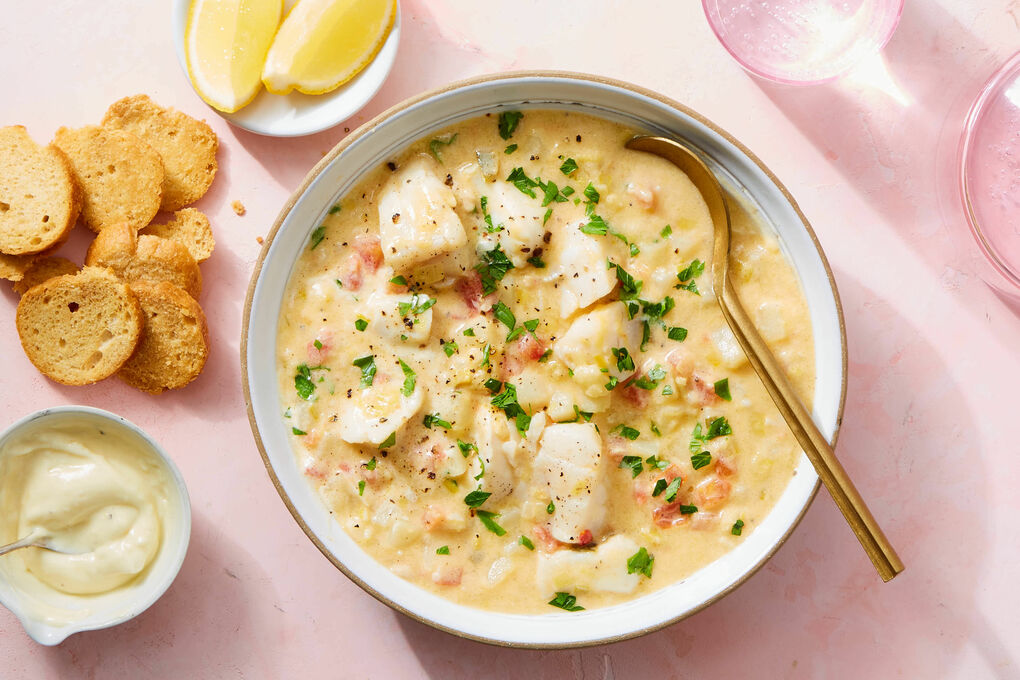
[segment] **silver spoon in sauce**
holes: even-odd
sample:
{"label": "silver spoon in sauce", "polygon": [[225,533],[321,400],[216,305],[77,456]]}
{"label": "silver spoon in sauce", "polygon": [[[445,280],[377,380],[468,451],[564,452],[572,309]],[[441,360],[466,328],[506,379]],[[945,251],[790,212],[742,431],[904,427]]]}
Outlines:
{"label": "silver spoon in sauce", "polygon": [[713,287],[724,317],[737,340],[781,413],[882,578],[886,583],[903,570],[904,566],[830,446],[799,399],[781,367],[740,303],[728,274],[731,226],[728,208],[720,185],[714,174],[691,149],[671,139],[653,136],[638,136],[626,143],[627,148],[660,156],[685,172],[707,203],[714,228],[712,271]]}
{"label": "silver spoon in sauce", "polygon": [[35,532],[19,540],[2,546],[0,546],[0,556],[16,550],[28,547],[36,547],[56,552],[67,554],[80,554],[87,551],[78,546],[74,545],[73,541],[62,541],[58,538],[44,533]]}

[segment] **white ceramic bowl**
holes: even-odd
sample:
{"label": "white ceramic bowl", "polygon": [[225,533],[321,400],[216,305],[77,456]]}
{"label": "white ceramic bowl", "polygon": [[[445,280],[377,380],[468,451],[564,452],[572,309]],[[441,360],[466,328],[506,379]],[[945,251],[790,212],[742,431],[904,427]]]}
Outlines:
{"label": "white ceramic bowl", "polygon": [[64,625],[48,623],[35,613],[41,607],[6,579],[2,561],[13,557],[13,553],[0,559],[0,603],[15,614],[31,638],[43,645],[57,645],[73,633],[110,627],[128,621],[144,611],[163,595],[177,575],[185,557],[190,538],[191,516],[189,496],[183,478],[174,463],[160,446],[141,429],[121,416],[92,407],[72,405],[41,410],[22,418],[0,433],[0,451],[8,439],[36,428],[42,428],[69,417],[85,418],[97,421],[105,427],[118,431],[148,451],[165,466],[173,483],[174,498],[169,500],[177,512],[171,514],[163,528],[162,546],[142,579],[131,586],[76,602],[76,598],[64,598],[59,602],[78,619]]}
{"label": "white ceramic bowl", "polygon": [[[262,89],[251,103],[234,113],[226,113],[210,108],[233,125],[257,134],[281,137],[292,137],[312,134],[335,126],[354,115],[378,92],[394,64],[399,43],[401,29],[400,6],[398,2],[394,24],[386,40],[371,62],[351,80],[331,92],[320,95],[306,95],[295,91],[286,95],[276,95]],[[173,0],[171,28],[178,61],[189,83],[184,37],[191,0]],[[288,9],[294,3],[289,0],[285,3]]]}
{"label": "white ceramic bowl", "polygon": [[495,613],[458,605],[427,592],[392,574],[348,537],[302,474],[287,439],[277,386],[276,333],[283,293],[294,265],[313,231],[329,209],[364,173],[399,152],[412,141],[466,118],[510,108],[563,108],[593,113],[648,132],[681,138],[702,151],[728,188],[754,205],[777,232],[783,248],[799,274],[809,306],[815,342],[817,377],[814,416],[823,433],[835,441],[845,393],[846,357],[842,313],[829,267],[808,223],[782,185],[745,147],[701,116],[657,94],[623,83],[573,73],[511,73],[469,80],[401,103],[358,129],[328,154],[313,170],[284,207],[265,244],[249,288],[241,348],[242,372],[252,429],[273,481],[298,523],[330,561],[373,596],[416,619],[458,635],[495,644],[534,647],[580,646],[628,638],[656,629],[690,615],[739,585],[771,556],[796,525],[818,488],[818,477],[804,455],[791,482],[768,517],[732,551],[686,579],[624,604],[590,611],[529,616]]}

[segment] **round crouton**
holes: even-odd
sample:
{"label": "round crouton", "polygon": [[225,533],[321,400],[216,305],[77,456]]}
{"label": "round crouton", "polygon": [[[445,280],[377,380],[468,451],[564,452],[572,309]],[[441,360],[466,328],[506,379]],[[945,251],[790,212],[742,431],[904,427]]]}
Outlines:
{"label": "round crouton", "polygon": [[66,156],[55,146],[41,147],[32,140],[23,126],[17,125],[0,128],[0,253],[11,255],[36,254],[63,242],[76,222],[81,206],[81,194]]}
{"label": "round crouton", "polygon": [[207,324],[203,311],[197,302],[181,288],[169,283],[135,282],[130,287],[139,300],[144,317],[142,336],[136,351],[118,372],[118,377],[133,387],[154,394],[183,387],[195,379],[202,371],[209,353]]}
{"label": "round crouton", "polygon": [[16,312],[16,326],[25,353],[36,368],[50,379],[66,385],[82,385],[94,383],[117,372],[133,353],[141,336],[143,317],[138,301],[127,285],[109,271],[101,268],[86,267],[81,272],[52,278],[28,290],[21,299]]}
{"label": "round crouton", "polygon": [[112,224],[124,222],[137,230],[148,224],[159,210],[165,173],[160,155],[147,144],[129,132],[96,126],[87,126],[79,129],[60,128],[56,133],[53,143],[66,154],[83,194],[82,221],[93,231],[97,232]]}
{"label": "round crouton", "polygon": [[201,263],[209,258],[215,246],[215,242],[208,217],[196,209],[192,208],[185,208],[174,213],[173,218],[165,224],[151,224],[139,233],[162,237],[179,242],[187,248],[197,262]]}
{"label": "round crouton", "polygon": [[218,138],[208,125],[174,109],[163,108],[145,95],[136,95],[121,99],[110,106],[102,122],[105,127],[125,130],[135,134],[155,149],[161,156],[166,173],[163,188],[161,211],[176,211],[196,201],[203,196],[210,187],[218,167],[216,157]]}
{"label": "round crouton", "polygon": [[128,282],[145,281],[155,282],[166,281],[182,288],[197,300],[201,292],[202,280],[198,265],[186,247],[175,241],[151,235],[137,235],[129,225],[123,223],[108,227],[98,234],[88,250],[85,260],[85,265],[107,267]]}
{"label": "round crouton", "polygon": [[41,257],[33,261],[25,271],[22,279],[13,285],[13,289],[17,294],[22,295],[35,286],[55,277],[78,272],[80,268],[71,261],[61,257]]}

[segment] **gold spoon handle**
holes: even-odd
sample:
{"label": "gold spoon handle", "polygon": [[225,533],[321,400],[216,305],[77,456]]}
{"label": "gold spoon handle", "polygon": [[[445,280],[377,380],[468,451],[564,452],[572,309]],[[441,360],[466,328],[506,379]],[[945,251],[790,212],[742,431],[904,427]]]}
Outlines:
{"label": "gold spoon handle", "polygon": [[903,564],[830,446],[797,396],[785,373],[747,315],[727,277],[720,297],[722,311],[735,337],[798,441],[884,581],[888,582],[904,569]]}

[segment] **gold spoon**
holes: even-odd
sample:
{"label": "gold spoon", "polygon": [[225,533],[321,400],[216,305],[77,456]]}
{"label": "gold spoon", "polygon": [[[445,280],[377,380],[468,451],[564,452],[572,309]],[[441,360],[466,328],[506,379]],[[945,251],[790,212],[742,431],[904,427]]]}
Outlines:
{"label": "gold spoon", "polygon": [[888,582],[903,570],[904,566],[827,442],[800,401],[782,369],[741,305],[728,275],[731,226],[728,208],[719,183],[713,173],[693,151],[678,142],[663,137],[639,136],[626,143],[627,148],[660,156],[684,171],[707,203],[714,227],[714,243],[712,265],[713,288],[725,319],[776,405],[884,581]]}
{"label": "gold spoon", "polygon": [[36,532],[12,543],[0,546],[0,556],[16,550],[28,547],[36,547],[56,552],[68,554],[79,554],[88,551],[67,541],[62,541],[57,538],[44,533]]}

